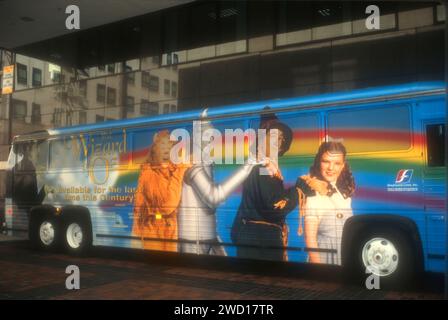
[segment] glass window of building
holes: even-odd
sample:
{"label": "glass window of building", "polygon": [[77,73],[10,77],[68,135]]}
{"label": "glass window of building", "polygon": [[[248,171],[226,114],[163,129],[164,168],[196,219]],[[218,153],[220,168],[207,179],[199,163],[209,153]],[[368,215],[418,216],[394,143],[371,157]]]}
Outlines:
{"label": "glass window of building", "polygon": [[219,13],[217,13],[217,3],[213,2],[207,3],[208,2],[192,7],[190,14],[190,28],[191,32],[190,39],[192,48],[197,48],[211,45],[216,43],[218,26]]}
{"label": "glass window of building", "polygon": [[150,77],[149,72],[147,72],[143,71],[141,74],[141,83],[142,87],[147,88],[151,87],[150,86]]}
{"label": "glass window of building", "polygon": [[116,104],[116,89],[108,87],[107,90],[107,104],[115,106]]}
{"label": "glass window of building", "polygon": [[115,71],[115,64],[108,64],[107,69],[108,72],[110,73],[114,73]]}
{"label": "glass window of building", "polygon": [[106,92],[105,85],[101,84],[97,84],[97,94],[96,101],[100,103],[104,103],[105,102],[105,98]]}
{"label": "glass window of building", "polygon": [[149,90],[157,92],[159,91],[159,78],[156,76],[150,76]]}
{"label": "glass window of building", "polygon": [[135,101],[134,97],[130,96],[127,96],[126,99],[126,112],[129,113],[134,113],[135,111],[135,107],[134,105]]}
{"label": "glass window of building", "polygon": [[164,82],[164,92],[166,95],[170,95],[170,81],[167,79],[165,79]]}
{"label": "glass window of building", "polygon": [[61,73],[62,71],[61,66],[49,63],[48,66],[48,71],[50,74],[50,78],[51,82],[47,83],[47,82],[44,84],[60,83],[61,81]]}
{"label": "glass window of building", "polygon": [[125,63],[125,69],[127,65],[128,66],[130,67],[132,71],[136,71],[141,70],[141,58],[137,58],[137,59],[126,60]]}
{"label": "glass window of building", "polygon": [[17,82],[20,84],[27,85],[27,66],[19,63],[17,63]]}
{"label": "glass window of building", "polygon": [[87,122],[87,113],[84,111],[79,111],[79,118],[78,120],[79,124],[86,124]]}
{"label": "glass window of building", "polygon": [[246,38],[246,6],[247,4],[243,1],[226,1],[219,3],[219,36],[218,43],[229,43],[238,41]]}
{"label": "glass window of building", "polygon": [[176,111],[176,105],[171,105],[170,110],[171,113],[175,113]]}
{"label": "glass window of building", "polygon": [[170,113],[170,105],[168,104],[164,104],[163,109],[163,113],[166,114]]}
{"label": "glass window of building", "polygon": [[141,102],[141,108],[140,113],[143,115],[157,115],[159,112],[159,106],[157,102],[149,102],[148,100],[144,99],[142,99]]}
{"label": "glass window of building", "polygon": [[53,113],[52,116],[52,124],[56,127],[61,126],[62,124],[62,115],[63,111],[59,108],[55,108]]}
{"label": "glass window of building", "polygon": [[104,122],[104,118],[105,120],[104,116],[100,115],[97,114],[96,116],[96,120],[97,124],[99,122]]}
{"label": "glass window of building", "polygon": [[73,123],[72,113],[68,112],[65,112],[65,124],[66,126],[70,126],[74,124]]}
{"label": "glass window of building", "polygon": [[79,83],[79,94],[84,97],[87,97],[87,80],[80,80]]}
{"label": "glass window of building", "polygon": [[171,90],[172,97],[177,97],[177,82],[172,81],[171,84],[172,85]]}
{"label": "glass window of building", "polygon": [[63,77],[64,76],[62,76],[60,71],[53,71],[52,74],[51,78],[54,84],[55,83],[60,83],[62,81]]}
{"label": "glass window of building", "polygon": [[174,10],[168,11],[163,14],[163,55],[161,59],[161,62],[163,65],[172,63],[171,54],[172,52],[184,49],[187,47],[191,47],[190,42],[191,34],[188,26],[190,25],[190,14],[191,8],[179,8],[178,10]]}
{"label": "glass window of building", "polygon": [[160,64],[160,56],[158,55],[156,55],[152,57],[152,63],[157,66]]}
{"label": "glass window of building", "polygon": [[34,103],[32,103],[32,107],[31,122],[33,124],[41,124],[41,108],[40,104]]}
{"label": "glass window of building", "polygon": [[27,103],[26,101],[18,100],[13,100],[13,118],[17,120],[24,121],[27,115]]}
{"label": "glass window of building", "polygon": [[125,66],[126,78],[128,84],[135,84],[135,72],[133,72],[132,67],[127,65]]}
{"label": "glass window of building", "polygon": [[140,114],[144,114],[146,110],[147,111],[149,107],[149,100],[143,99],[141,99],[140,108]]}
{"label": "glass window of building", "polygon": [[436,6],[436,18],[437,22],[442,22],[446,20],[446,14],[445,5],[441,4]]}
{"label": "glass window of building", "polygon": [[37,68],[33,68],[32,71],[32,86],[41,86],[42,84],[42,72],[41,70]]}

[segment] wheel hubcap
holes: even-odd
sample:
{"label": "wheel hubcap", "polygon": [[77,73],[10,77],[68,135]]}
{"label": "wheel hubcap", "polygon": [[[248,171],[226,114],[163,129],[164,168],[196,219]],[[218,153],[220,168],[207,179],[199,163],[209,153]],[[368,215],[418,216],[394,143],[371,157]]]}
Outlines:
{"label": "wheel hubcap", "polygon": [[82,242],[83,236],[82,230],[79,224],[75,223],[73,223],[68,226],[67,230],[66,235],[67,242],[70,247],[74,249],[79,248]]}
{"label": "wheel hubcap", "polygon": [[368,241],[364,246],[362,250],[362,259],[365,267],[369,272],[382,277],[390,275],[395,272],[398,266],[399,258],[398,252],[396,248],[393,243],[386,239],[382,238],[375,238]]}
{"label": "wheel hubcap", "polygon": [[51,244],[54,240],[54,235],[55,233],[54,228],[52,223],[48,221],[45,221],[41,223],[39,230],[40,239],[43,244],[47,246],[51,245]]}

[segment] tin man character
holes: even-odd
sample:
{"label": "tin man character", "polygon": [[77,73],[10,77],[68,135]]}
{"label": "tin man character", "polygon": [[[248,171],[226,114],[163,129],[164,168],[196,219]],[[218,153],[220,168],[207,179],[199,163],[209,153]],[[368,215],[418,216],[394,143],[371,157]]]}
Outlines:
{"label": "tin man character", "polygon": [[[227,255],[225,250],[222,245],[216,230],[216,220],[215,213],[217,206],[221,203],[239,186],[240,186],[249,175],[252,169],[256,164],[251,162],[244,164],[223,182],[219,185],[214,182],[212,161],[202,160],[201,162],[193,164],[185,173],[183,182],[181,200],[178,217],[179,237],[179,252],[216,255]],[[200,134],[213,127],[208,121],[201,121]],[[204,149],[210,142],[202,142],[200,148],[201,152],[204,153]],[[207,109],[201,115],[202,119],[207,116]]]}

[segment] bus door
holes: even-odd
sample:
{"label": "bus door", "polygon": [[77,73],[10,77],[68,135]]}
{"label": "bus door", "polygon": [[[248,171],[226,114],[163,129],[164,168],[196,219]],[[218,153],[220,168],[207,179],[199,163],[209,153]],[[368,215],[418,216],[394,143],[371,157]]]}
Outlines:
{"label": "bus door", "polygon": [[446,178],[445,155],[445,140],[446,128],[444,119],[437,120],[423,123],[426,155],[426,161],[423,173],[423,181],[424,203],[426,219],[427,233],[428,258],[431,260],[439,260],[443,264],[446,251],[445,234],[446,204]]}

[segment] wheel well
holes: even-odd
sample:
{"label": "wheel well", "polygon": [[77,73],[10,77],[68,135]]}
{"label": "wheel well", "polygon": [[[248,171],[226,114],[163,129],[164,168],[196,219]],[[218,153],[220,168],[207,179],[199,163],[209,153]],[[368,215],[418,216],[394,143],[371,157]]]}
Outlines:
{"label": "wheel well", "polygon": [[86,223],[87,223],[88,227],[92,227],[90,211],[86,207],[80,206],[71,205],[67,206],[61,208],[61,210],[57,210],[55,206],[49,205],[42,205],[33,207],[30,211],[30,215],[29,222],[30,225],[35,222],[37,218],[45,215],[49,215],[57,218],[57,221],[60,222],[71,217],[75,217]]}
{"label": "wheel well", "polygon": [[368,229],[379,228],[383,228],[386,226],[389,228],[395,228],[403,233],[407,238],[416,250],[415,255],[417,266],[417,270],[419,271],[423,270],[423,249],[419,231],[414,221],[405,217],[393,215],[357,215],[359,216],[354,216],[346,221],[343,233],[341,247],[342,265],[345,266],[353,259],[353,249],[355,248],[357,239],[362,233],[364,231]]}
{"label": "wheel well", "polygon": [[48,215],[51,216],[56,216],[56,209],[54,206],[48,205],[41,205],[33,207],[32,207],[29,214],[29,230],[31,230],[31,227],[34,222],[40,217]]}
{"label": "wheel well", "polygon": [[89,227],[93,226],[92,225],[90,212],[88,208],[82,206],[78,206],[70,205],[71,206],[66,206],[62,208],[61,213],[61,218],[64,220],[70,218],[75,218],[84,222],[88,224]]}

